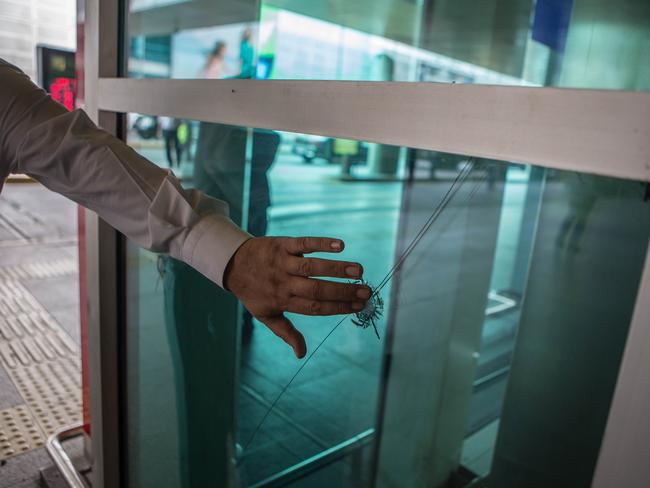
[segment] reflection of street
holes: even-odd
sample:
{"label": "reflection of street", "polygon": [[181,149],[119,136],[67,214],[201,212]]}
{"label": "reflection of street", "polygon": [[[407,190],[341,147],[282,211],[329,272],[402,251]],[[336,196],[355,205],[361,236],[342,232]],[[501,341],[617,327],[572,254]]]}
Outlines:
{"label": "reflection of street", "polygon": [[[373,426],[383,343],[347,322],[333,335],[288,391],[251,446],[241,470],[246,482],[257,481],[316,454]],[[364,265],[366,278],[372,283],[378,283],[392,265],[401,198],[402,182],[340,181],[340,165],[317,160],[307,165],[301,156],[293,154],[289,145],[281,145],[276,160],[268,174],[271,190],[271,206],[268,211],[270,235],[328,235],[343,238],[347,244],[344,258],[359,261]],[[257,324],[250,345],[242,350],[243,359],[239,405],[237,410],[239,442],[245,443],[258,421],[298,366],[284,345],[262,326]],[[518,310],[501,313],[486,321],[482,348],[468,421],[468,433],[478,432],[499,416],[516,329]],[[313,349],[337,321],[332,318],[294,317],[295,325],[305,333],[309,347]],[[452,205],[432,235],[446,228],[444,246],[462,245],[455,229],[457,211]],[[446,252],[438,246],[423,245],[406,264],[406,272],[414,272],[432,259],[431,253]],[[450,186],[447,179],[417,183],[429,186],[433,197]],[[160,164],[166,159],[162,147],[142,149],[143,154]],[[332,468],[341,472],[341,487],[346,472],[353,469],[353,461],[345,460]],[[182,174],[186,186],[192,186],[193,165],[184,162]],[[503,213],[505,219],[516,218],[519,200]],[[409,308],[417,296],[400,298],[400,306]],[[430,201],[422,210],[429,213],[436,202]],[[385,332],[385,322],[379,326],[382,337]],[[389,303],[390,290],[386,289],[384,297]]]}

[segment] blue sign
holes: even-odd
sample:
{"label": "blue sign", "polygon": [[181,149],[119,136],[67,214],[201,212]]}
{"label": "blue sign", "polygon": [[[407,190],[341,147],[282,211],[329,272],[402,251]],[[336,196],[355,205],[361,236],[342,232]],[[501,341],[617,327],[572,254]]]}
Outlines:
{"label": "blue sign", "polygon": [[573,0],[537,0],[535,7],[534,17],[532,29],[532,38],[536,41],[548,46],[552,49],[561,52],[564,50],[570,22],[573,2]]}

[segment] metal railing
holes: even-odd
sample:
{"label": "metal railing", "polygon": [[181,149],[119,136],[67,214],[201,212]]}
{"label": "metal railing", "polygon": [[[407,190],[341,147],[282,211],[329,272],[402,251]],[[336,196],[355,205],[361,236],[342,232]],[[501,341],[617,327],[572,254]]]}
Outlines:
{"label": "metal railing", "polygon": [[62,445],[64,441],[84,434],[83,424],[77,424],[71,426],[65,427],[57,431],[48,438],[46,444],[46,449],[56,467],[67,485],[71,488],[89,488],[77,471],[68,455]]}

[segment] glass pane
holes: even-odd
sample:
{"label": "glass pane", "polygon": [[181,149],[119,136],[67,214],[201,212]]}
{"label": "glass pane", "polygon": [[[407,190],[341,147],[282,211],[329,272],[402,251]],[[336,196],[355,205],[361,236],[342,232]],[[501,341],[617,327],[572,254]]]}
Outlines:
{"label": "glass pane", "polygon": [[[238,455],[238,476],[244,486],[252,485],[374,428],[383,344],[369,330],[361,334],[349,323],[328,341],[298,378],[260,430],[252,437],[266,410],[299,365],[284,343],[240,309],[232,298],[182,263],[129,246],[129,355],[130,453],[130,479],[133,486],[222,486],[224,471],[214,459]],[[130,118],[129,144],[162,167],[171,167],[186,186],[193,186],[230,203],[231,217],[255,235],[334,235],[346,241],[345,259],[361,261],[373,254],[376,265],[366,271],[366,278],[377,283],[390,267],[395,248],[402,184],[397,177],[371,178],[368,166],[369,145],[363,143],[189,121],[157,118],[134,114]],[[304,334],[312,351],[337,318],[310,318],[296,316],[291,318]],[[379,158],[405,158],[399,148],[375,148],[377,164],[398,173],[398,161],[383,162]],[[338,467],[331,469],[332,476],[343,477],[349,470]],[[227,439],[234,439],[238,446],[228,450]],[[390,286],[385,286],[382,296],[389,298]],[[349,176],[340,176],[344,166]]]}
{"label": "glass pane", "polygon": [[650,4],[645,0],[623,0],[615,5],[598,0],[495,0],[478,4],[472,0],[381,0],[334,1],[274,0],[131,0],[129,14],[129,75],[134,77],[219,78],[239,76],[256,78],[403,81],[565,86],[569,87],[644,90],[650,89]]}
{"label": "glass pane", "polygon": [[291,382],[301,365],[283,343],[239,307],[235,299],[181,263],[128,245],[128,403],[129,481],[133,487],[239,486],[264,486],[272,481],[289,486],[469,486],[587,486],[591,479],[608,413],[650,233],[650,210],[645,183],[540,168],[527,165],[352,141],[131,114],[128,142],[161,167],[171,167],[187,187],[196,187],[230,204],[233,218],[256,235],[328,235],[346,240],[345,259],[361,261],[369,284],[379,288],[384,305],[375,330],[356,327],[350,319],[291,316],[315,354]]}

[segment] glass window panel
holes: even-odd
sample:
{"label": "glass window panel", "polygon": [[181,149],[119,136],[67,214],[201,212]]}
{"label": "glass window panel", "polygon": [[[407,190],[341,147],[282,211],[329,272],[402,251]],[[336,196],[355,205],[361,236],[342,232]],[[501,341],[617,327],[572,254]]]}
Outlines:
{"label": "glass window panel", "polygon": [[203,78],[246,77],[281,79],[363,80],[471,83],[646,90],[650,88],[650,4],[645,0],[624,0],[615,4],[596,0],[492,0],[478,4],[471,0],[371,0],[343,1],[267,0],[132,0],[129,12],[129,77]]}
{"label": "glass window panel", "polygon": [[[607,417],[650,233],[650,209],[644,183],[448,154],[345,140],[130,114],[128,140],[134,148],[160,166],[174,170],[184,184],[229,202],[233,218],[255,235],[329,235],[346,240],[345,259],[360,261],[372,286],[388,283],[380,291],[386,307],[377,323],[380,341],[372,330],[355,327],[349,318],[330,336],[288,388],[253,438],[254,431],[301,364],[281,341],[243,311],[235,299],[181,263],[128,245],[128,460],[130,485],[140,487],[226,486],[226,481],[252,487],[278,476],[291,486],[460,486],[585,486],[590,483]],[[292,320],[305,335],[312,352],[340,319],[293,316]]]}

